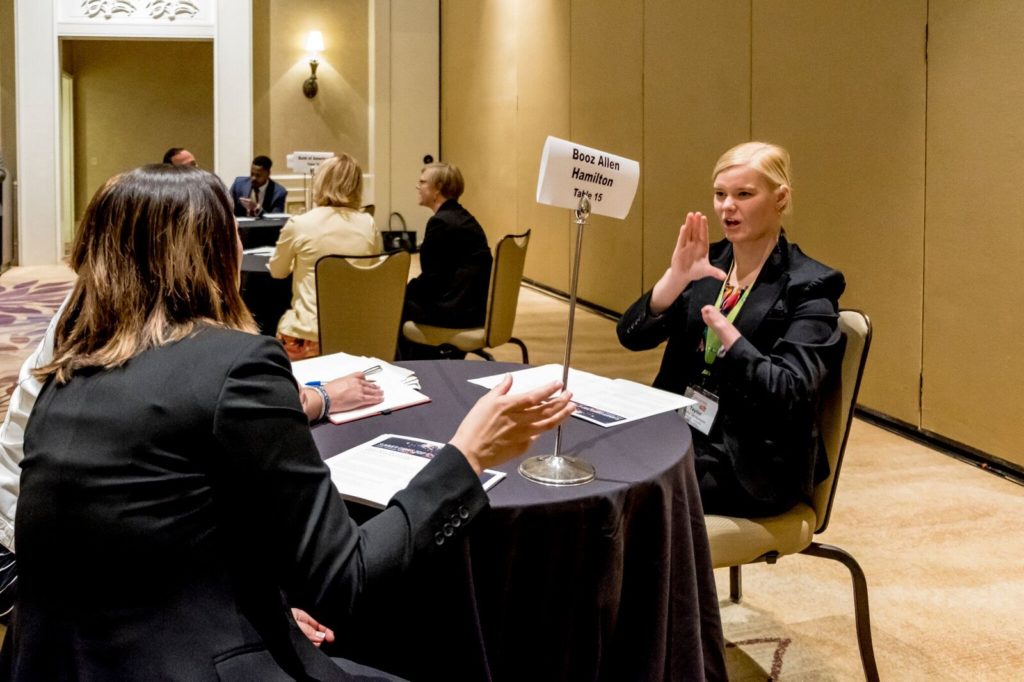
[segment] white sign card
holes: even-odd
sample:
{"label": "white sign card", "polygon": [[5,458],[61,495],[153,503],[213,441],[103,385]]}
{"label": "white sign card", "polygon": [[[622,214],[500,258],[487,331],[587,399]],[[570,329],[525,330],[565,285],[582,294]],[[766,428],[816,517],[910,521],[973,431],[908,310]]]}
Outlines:
{"label": "white sign card", "polygon": [[286,163],[289,169],[296,173],[312,173],[326,160],[335,156],[334,152],[321,152],[297,151],[286,155]]}
{"label": "white sign card", "polygon": [[582,195],[590,200],[592,213],[622,219],[628,214],[637,190],[639,175],[639,162],[564,140],[549,135],[546,141],[542,155],[536,195],[536,202],[575,210]]}

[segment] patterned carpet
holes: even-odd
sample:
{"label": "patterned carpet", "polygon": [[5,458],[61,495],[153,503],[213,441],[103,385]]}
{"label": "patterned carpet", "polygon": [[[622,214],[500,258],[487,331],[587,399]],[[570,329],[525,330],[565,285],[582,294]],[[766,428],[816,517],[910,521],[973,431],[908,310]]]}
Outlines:
{"label": "patterned carpet", "polygon": [[44,334],[48,323],[72,286],[71,281],[54,281],[50,279],[30,279],[9,283],[5,279],[4,283],[0,284],[0,415],[6,414],[10,396],[16,384],[20,366],[24,359],[35,347]]}

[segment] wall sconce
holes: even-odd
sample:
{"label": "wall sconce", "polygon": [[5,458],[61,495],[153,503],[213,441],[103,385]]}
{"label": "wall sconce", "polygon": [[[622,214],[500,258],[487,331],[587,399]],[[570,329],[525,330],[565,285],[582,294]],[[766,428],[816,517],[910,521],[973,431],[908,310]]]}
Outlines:
{"label": "wall sconce", "polygon": [[318,92],[318,84],[316,75],[316,71],[318,66],[317,55],[324,50],[323,34],[319,31],[311,31],[306,38],[305,47],[310,54],[310,58],[309,63],[311,71],[311,76],[304,81],[302,88],[304,95],[308,98],[312,98],[316,96]]}

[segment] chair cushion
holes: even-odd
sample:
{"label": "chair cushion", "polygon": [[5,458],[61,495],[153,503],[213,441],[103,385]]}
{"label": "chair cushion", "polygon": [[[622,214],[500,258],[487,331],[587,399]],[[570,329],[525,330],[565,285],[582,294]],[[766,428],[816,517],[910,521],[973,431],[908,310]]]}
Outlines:
{"label": "chair cushion", "polygon": [[484,327],[459,329],[438,327],[408,321],[403,324],[402,333],[405,338],[412,342],[430,346],[439,346],[445,344],[449,344],[463,351],[472,351],[486,348]]}
{"label": "chair cushion", "polygon": [[797,553],[810,545],[816,523],[815,512],[807,505],[802,503],[781,515],[750,519],[729,516],[707,515],[705,521],[710,544],[713,568],[741,565],[752,562],[767,553],[774,551],[781,555]]}

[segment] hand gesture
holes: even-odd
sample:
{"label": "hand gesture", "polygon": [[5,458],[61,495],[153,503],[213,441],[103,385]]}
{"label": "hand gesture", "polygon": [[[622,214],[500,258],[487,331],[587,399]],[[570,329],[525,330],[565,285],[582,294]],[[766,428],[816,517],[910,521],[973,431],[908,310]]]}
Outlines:
{"label": "hand gesture", "polygon": [[539,435],[562,422],[574,411],[575,407],[570,401],[571,394],[564,391],[555,396],[562,383],[555,381],[524,394],[508,395],[513,379],[507,375],[498,385],[477,401],[463,420],[450,442],[460,450],[477,473],[488,467],[497,465],[522,454]]}
{"label": "hand gesture", "polygon": [[333,630],[324,626],[318,622],[307,613],[301,609],[293,608],[291,610],[292,615],[303,634],[317,647],[326,642],[330,643],[334,641],[335,637]]}
{"label": "hand gesture", "polygon": [[722,344],[722,348],[726,351],[741,337],[739,330],[726,318],[716,306],[712,305],[706,305],[701,308],[701,314],[704,321],[707,326],[716,333]]}
{"label": "hand gesture", "polygon": [[351,374],[338,378],[324,384],[330,398],[332,413],[346,411],[365,407],[382,402],[384,398],[383,391],[379,385],[366,379],[363,372],[356,372]]}
{"label": "hand gesture", "polygon": [[668,308],[671,304],[691,282],[707,277],[725,280],[728,274],[712,265],[709,260],[708,218],[698,212],[692,212],[687,214],[684,224],[680,226],[679,235],[671,259],[669,268],[655,286],[651,302],[651,309],[656,315]]}

